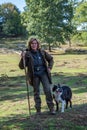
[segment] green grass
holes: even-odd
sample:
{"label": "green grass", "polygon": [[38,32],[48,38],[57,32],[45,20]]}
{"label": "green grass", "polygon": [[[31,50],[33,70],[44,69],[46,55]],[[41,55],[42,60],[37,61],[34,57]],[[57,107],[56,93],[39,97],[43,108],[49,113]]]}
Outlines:
{"label": "green grass", "polygon": [[24,71],[19,69],[18,65],[20,58],[20,56],[16,54],[12,53],[8,53],[4,54],[0,53],[0,129],[3,130],[59,130],[87,130],[87,122],[86,124],[87,116],[87,58],[86,54],[82,55],[75,54],[69,55],[70,54],[64,55],[53,55],[54,59],[54,66],[52,72],[52,79],[54,84],[60,83],[62,84],[66,84],[70,86],[73,92],[73,99],[72,97],[73,106],[72,110],[69,109],[64,112],[66,113],[63,114],[59,112],[54,116],[50,115],[45,111],[49,111],[48,110],[45,100],[45,95],[44,97],[42,86],[41,89],[42,109],[42,113],[43,112],[41,116],[36,116],[35,113],[34,103],[33,94],[33,90],[31,85],[29,89],[30,93],[31,113],[33,115],[29,116],[28,109],[27,95],[26,88],[25,76]]}
{"label": "green grass", "polygon": [[54,67],[53,72],[57,72],[70,73],[68,74],[72,73],[70,74],[75,73],[87,73],[87,70],[85,69],[87,66],[86,59],[87,61],[87,56],[85,55],[77,55],[79,54],[73,55],[74,54],[70,55],[61,55],[57,56],[59,55],[55,56],[54,57],[56,62],[54,63]]}

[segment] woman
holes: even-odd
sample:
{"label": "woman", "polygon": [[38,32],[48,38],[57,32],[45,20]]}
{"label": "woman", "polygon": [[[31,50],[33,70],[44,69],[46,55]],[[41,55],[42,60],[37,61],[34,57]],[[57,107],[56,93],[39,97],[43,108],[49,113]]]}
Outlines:
{"label": "woman", "polygon": [[25,63],[27,68],[29,81],[30,85],[32,85],[34,90],[34,99],[35,103],[36,113],[39,114],[41,113],[41,106],[40,89],[40,82],[42,83],[44,92],[46,97],[46,102],[50,111],[51,114],[55,114],[53,101],[50,88],[50,84],[52,83],[51,78],[51,74],[50,72],[52,68],[53,64],[53,57],[43,50],[40,49],[39,45],[40,45],[38,41],[36,40],[38,39],[33,38],[32,37],[28,43],[28,48],[25,53],[22,53],[22,56],[20,61],[19,64],[20,69],[24,69],[23,60],[23,55],[25,58]]}

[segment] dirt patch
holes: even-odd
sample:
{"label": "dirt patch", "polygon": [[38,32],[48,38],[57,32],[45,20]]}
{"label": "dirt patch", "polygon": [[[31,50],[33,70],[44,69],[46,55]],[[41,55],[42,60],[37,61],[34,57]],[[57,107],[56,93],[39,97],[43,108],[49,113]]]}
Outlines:
{"label": "dirt patch", "polygon": [[20,54],[22,52],[20,50],[14,49],[1,48],[0,49],[0,53],[2,54],[6,54],[10,53],[11,54],[15,53]]}

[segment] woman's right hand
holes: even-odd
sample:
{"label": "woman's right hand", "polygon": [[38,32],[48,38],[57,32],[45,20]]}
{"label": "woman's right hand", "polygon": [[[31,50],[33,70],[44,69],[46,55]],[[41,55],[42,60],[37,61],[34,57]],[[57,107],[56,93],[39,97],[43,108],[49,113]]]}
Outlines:
{"label": "woman's right hand", "polygon": [[22,58],[25,57],[26,52],[24,51],[22,51],[21,56]]}

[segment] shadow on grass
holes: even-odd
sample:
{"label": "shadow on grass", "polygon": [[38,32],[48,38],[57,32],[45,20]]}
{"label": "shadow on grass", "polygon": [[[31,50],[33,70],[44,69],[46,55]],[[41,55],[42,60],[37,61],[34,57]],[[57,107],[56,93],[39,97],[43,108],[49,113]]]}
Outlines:
{"label": "shadow on grass", "polygon": [[87,75],[85,74],[81,74],[81,73],[75,76],[71,75],[73,76],[67,74],[59,73],[54,73],[53,76],[53,82],[54,84],[58,84],[58,83],[67,85],[71,87],[71,89],[76,89],[74,90],[73,91],[73,92],[78,94],[81,93],[87,92]]}
{"label": "shadow on grass", "polygon": [[[27,90],[25,78],[24,76],[20,76],[16,77],[0,77],[0,101],[9,100],[15,101],[26,98],[27,92]],[[59,73],[60,74],[56,73],[53,73],[52,76],[53,84],[62,83],[60,84],[65,84],[69,86],[73,89],[73,93],[77,93],[76,94],[87,92],[87,75],[79,74],[76,76],[72,76],[67,74]],[[33,89],[30,85],[29,90],[29,95],[32,96],[33,96]],[[42,96],[44,94],[43,91],[42,86],[41,88],[41,92]]]}
{"label": "shadow on grass", "polygon": [[84,130],[85,127],[85,130],[87,130],[87,121],[86,123],[87,117],[86,111],[87,109],[87,105],[85,104],[83,105],[79,105],[78,107],[71,110],[64,112],[66,113],[61,113],[59,112],[55,115],[51,115],[46,112],[44,112],[40,115],[37,115],[33,114],[30,116],[21,114],[5,117],[2,118],[0,122],[0,129],[3,130],[10,130],[14,129],[19,130],[52,130],[50,129],[55,130],[62,129],[67,130],[71,130],[69,129],[75,130],[76,128],[80,129],[81,127],[81,130]]}
{"label": "shadow on grass", "polygon": [[[0,85],[0,101],[9,100],[15,101],[25,99],[27,95],[27,89],[25,78],[24,76],[19,76],[17,77],[0,77],[0,82],[1,80]],[[29,88],[29,92],[28,92],[31,97],[33,94],[33,90],[31,89],[33,89],[30,85],[28,88]]]}
{"label": "shadow on grass", "polygon": [[6,101],[10,100],[15,101],[22,100],[26,98],[26,94],[24,92],[23,94],[15,95],[17,94],[11,95],[1,96],[0,99],[0,101],[3,101],[6,100],[4,101],[8,100]]}

